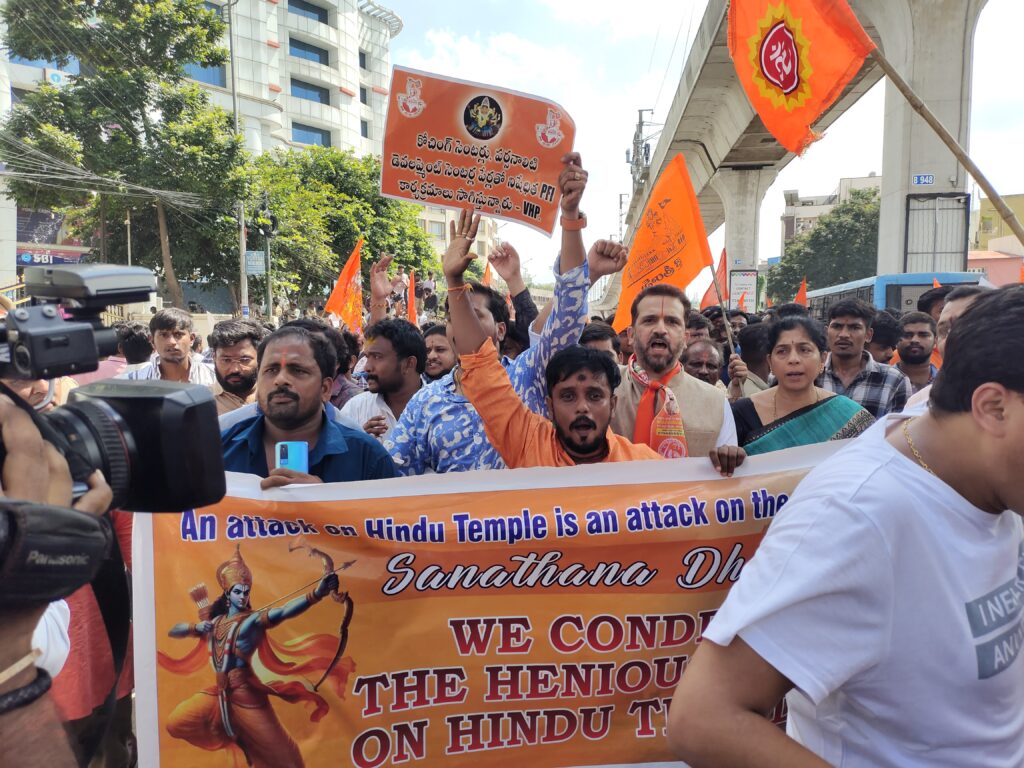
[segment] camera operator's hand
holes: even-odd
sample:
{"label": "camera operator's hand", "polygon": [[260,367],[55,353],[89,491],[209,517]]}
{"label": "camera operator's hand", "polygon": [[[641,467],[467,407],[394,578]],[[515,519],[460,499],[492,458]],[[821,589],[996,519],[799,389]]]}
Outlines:
{"label": "camera operator's hand", "polygon": [[[3,497],[63,507],[72,506],[72,479],[66,461],[52,445],[44,440],[28,414],[17,407],[8,397],[0,395],[0,434],[7,455],[0,473]],[[46,607],[44,603],[39,606],[0,612],[0,670],[5,669],[31,651],[31,636]],[[96,516],[106,512],[112,500],[112,491],[98,470],[88,480],[89,490],[73,507]],[[31,667],[0,686],[0,693],[24,686],[34,679],[35,670]]]}
{"label": "camera operator's hand", "polygon": [[321,484],[323,481],[318,477],[308,474],[285,468],[276,468],[269,473],[268,477],[261,480],[261,489],[265,490],[293,484]]}

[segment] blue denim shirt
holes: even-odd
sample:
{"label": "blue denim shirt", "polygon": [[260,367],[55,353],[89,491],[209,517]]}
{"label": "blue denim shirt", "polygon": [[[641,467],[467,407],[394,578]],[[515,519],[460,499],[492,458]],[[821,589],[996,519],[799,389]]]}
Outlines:
{"label": "blue denim shirt", "polygon": [[[487,440],[483,424],[471,403],[457,391],[453,372],[421,389],[411,398],[398,422],[385,436],[384,445],[390,454],[400,475],[417,475],[429,472],[447,472],[505,468],[504,461]],[[515,391],[531,410],[547,417],[545,374],[547,364],[555,353],[577,342],[586,322],[589,277],[587,263],[558,275],[556,261],[554,306],[537,343],[513,360],[502,359]]]}
{"label": "blue denim shirt", "polygon": [[[363,432],[351,429],[327,417],[325,408],[320,434],[309,456],[309,472],[326,483],[366,480],[395,477],[395,467],[390,457],[377,440]],[[221,436],[225,470],[246,473],[265,477],[269,474],[263,442],[265,416],[261,411],[254,416],[244,419],[222,431]]]}

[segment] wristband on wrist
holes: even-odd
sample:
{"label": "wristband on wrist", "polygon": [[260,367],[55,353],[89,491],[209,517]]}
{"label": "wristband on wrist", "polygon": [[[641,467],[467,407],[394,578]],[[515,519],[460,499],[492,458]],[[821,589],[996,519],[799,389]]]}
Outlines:
{"label": "wristband on wrist", "polygon": [[559,220],[563,230],[568,231],[579,231],[583,229],[587,226],[587,215],[582,211],[578,211],[578,218],[570,219],[563,214]]}
{"label": "wristband on wrist", "polygon": [[50,688],[52,680],[44,668],[36,668],[36,679],[27,685],[4,694],[0,695],[0,716],[14,710],[29,705],[43,696]]}

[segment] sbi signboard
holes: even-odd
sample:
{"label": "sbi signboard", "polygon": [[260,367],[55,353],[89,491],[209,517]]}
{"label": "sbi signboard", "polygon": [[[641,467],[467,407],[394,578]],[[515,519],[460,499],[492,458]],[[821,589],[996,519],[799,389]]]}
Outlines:
{"label": "sbi signboard", "polygon": [[17,257],[17,266],[20,267],[57,264],[80,263],[82,253],[75,251],[51,249],[31,251],[19,250]]}

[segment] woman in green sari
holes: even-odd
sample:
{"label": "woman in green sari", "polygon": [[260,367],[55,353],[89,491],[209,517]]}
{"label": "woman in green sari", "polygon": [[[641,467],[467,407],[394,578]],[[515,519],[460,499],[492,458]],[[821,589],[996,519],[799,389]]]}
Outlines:
{"label": "woman in green sari", "polygon": [[873,417],[856,402],[817,387],[815,381],[822,371],[826,347],[826,337],[821,325],[809,317],[798,316],[785,318],[771,325],[768,345],[770,366],[777,385],[747,398],[741,398],[732,404],[739,446],[750,456],[798,446],[854,437],[866,430],[874,421]]}

